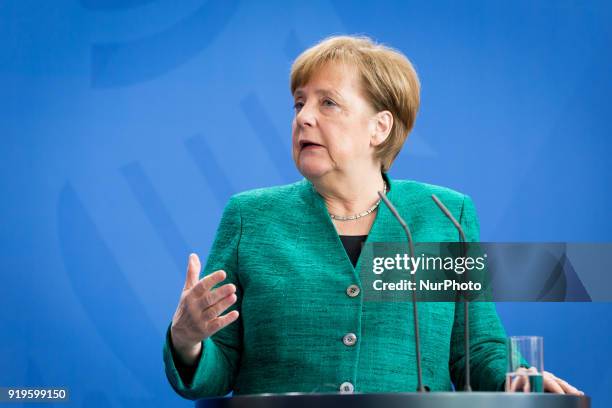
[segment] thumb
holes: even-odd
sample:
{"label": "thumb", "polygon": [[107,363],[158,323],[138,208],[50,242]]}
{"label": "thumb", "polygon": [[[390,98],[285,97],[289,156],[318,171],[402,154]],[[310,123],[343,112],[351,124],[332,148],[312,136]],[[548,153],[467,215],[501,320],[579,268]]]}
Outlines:
{"label": "thumb", "polygon": [[192,252],[189,257],[188,263],[187,274],[185,283],[184,290],[190,289],[197,284],[199,280],[199,276],[201,268],[201,264],[198,255]]}

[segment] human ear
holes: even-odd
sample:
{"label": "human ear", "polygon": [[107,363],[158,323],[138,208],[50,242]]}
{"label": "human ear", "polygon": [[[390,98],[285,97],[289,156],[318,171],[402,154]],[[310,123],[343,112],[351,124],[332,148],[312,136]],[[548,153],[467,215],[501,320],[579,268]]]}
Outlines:
{"label": "human ear", "polygon": [[393,126],[393,115],[387,110],[376,113],[372,119],[372,129],[371,140],[370,144],[373,146],[377,146],[383,143],[388,137],[390,133]]}

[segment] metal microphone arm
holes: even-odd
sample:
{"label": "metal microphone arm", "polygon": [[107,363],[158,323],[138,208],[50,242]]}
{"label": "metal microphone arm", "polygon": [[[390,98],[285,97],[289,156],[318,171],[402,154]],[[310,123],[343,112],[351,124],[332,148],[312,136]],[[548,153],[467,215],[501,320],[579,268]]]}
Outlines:
{"label": "metal microphone arm", "polygon": [[[423,384],[422,376],[420,341],[416,295],[416,291],[414,289],[412,292],[413,318],[415,337],[416,361],[417,367],[417,377],[418,381],[417,392],[425,392],[426,390]],[[393,205],[382,191],[377,192],[381,199],[399,222],[404,230],[407,237],[408,238],[410,257],[414,259],[414,245],[411,233],[409,227],[399,214]]]}
{"label": "metal microphone arm", "polygon": [[[470,341],[469,318],[469,306],[470,302],[466,296],[464,302],[464,334],[465,356],[465,382],[464,391],[472,391],[470,383]],[[448,209],[435,194],[432,194],[432,198],[437,205],[450,220],[459,232],[461,240],[464,256],[467,256],[466,239],[463,229],[458,221],[454,217]]]}

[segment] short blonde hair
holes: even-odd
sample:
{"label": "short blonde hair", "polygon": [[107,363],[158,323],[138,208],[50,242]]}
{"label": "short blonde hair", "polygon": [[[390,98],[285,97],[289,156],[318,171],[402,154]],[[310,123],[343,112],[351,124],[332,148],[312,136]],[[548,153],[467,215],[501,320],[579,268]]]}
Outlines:
{"label": "short blonde hair", "polygon": [[317,70],[327,63],[334,62],[344,63],[357,68],[366,97],[377,112],[388,110],[393,116],[393,126],[388,137],[377,149],[375,155],[381,160],[382,172],[388,171],[414,125],[420,101],[420,83],[413,65],[402,53],[389,47],[373,42],[370,38],[361,36],[334,36],[326,39],[303,52],[293,63],[290,77],[291,93],[295,94],[297,88],[306,84]]}

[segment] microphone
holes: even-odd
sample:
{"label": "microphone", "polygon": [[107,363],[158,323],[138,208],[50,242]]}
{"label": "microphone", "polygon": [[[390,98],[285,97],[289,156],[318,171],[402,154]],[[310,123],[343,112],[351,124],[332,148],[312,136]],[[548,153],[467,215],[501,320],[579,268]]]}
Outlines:
{"label": "microphone", "polygon": [[[464,391],[468,392],[472,391],[470,383],[470,341],[469,318],[469,305],[470,303],[467,297],[464,300],[464,329],[465,361],[465,380]],[[448,209],[435,194],[432,194],[432,198],[437,205],[445,215],[454,225],[459,232],[460,235],[462,250],[465,257],[467,254],[467,249],[466,238],[463,229],[458,221],[454,217]],[[466,275],[467,277],[467,270]]]}
{"label": "microphone", "polygon": [[[422,392],[429,391],[429,387],[423,385],[422,376],[419,327],[416,296],[416,292],[414,289],[412,292],[413,318],[415,337],[416,363],[417,367],[417,376],[418,382],[417,391]],[[391,202],[389,201],[384,192],[378,190],[378,195],[401,225],[404,230],[408,240],[409,246],[410,257],[414,259],[414,245],[411,233],[409,227],[399,214]]]}

